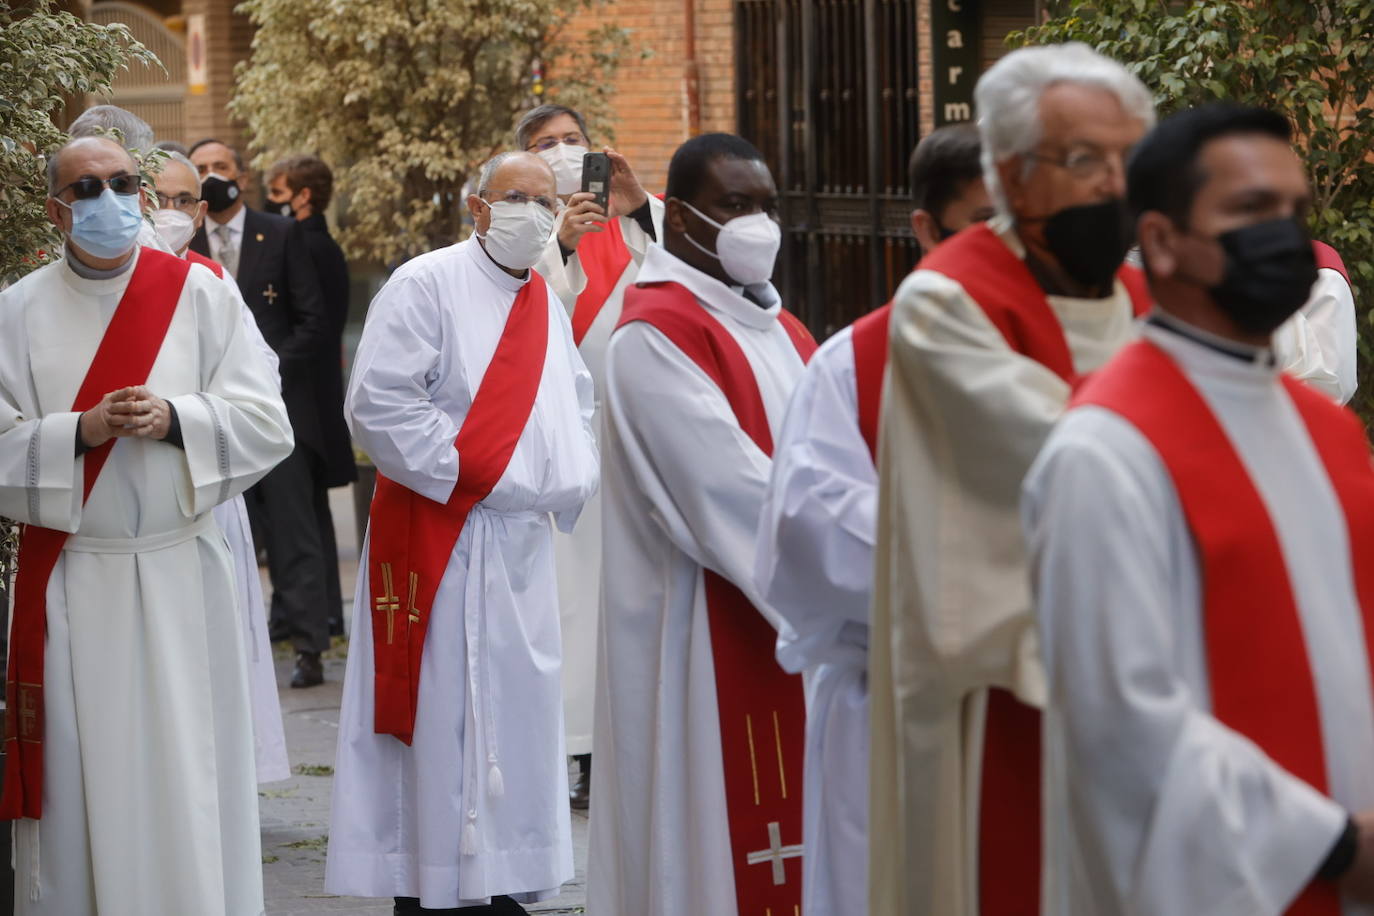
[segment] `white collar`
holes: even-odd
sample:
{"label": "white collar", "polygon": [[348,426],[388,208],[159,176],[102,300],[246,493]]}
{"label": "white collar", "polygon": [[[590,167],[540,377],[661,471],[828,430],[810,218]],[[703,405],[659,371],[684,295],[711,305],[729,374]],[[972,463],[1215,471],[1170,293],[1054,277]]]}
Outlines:
{"label": "white collar", "polygon": [[759,284],[750,290],[761,302],[768,303],[764,308],[742,296],[742,287],[731,287],[700,271],[670,253],[658,242],[649,247],[636,278],[638,283],[665,282],[676,282],[687,288],[703,306],[749,327],[766,330],[775,323],[781,310],[781,299],[771,283]]}
{"label": "white collar", "polygon": [[243,235],[246,215],[248,209],[245,205],[240,207],[237,213],[226,223],[218,223],[211,217],[207,216],[207,233],[212,236],[218,236],[218,228],[222,225],[228,227],[231,236],[238,237]]}
{"label": "white collar", "polygon": [[516,293],[528,282],[533,273],[532,267],[523,278],[513,277],[494,262],[482,246],[475,234],[452,247],[454,250],[465,255],[470,263],[485,277],[500,289]]}

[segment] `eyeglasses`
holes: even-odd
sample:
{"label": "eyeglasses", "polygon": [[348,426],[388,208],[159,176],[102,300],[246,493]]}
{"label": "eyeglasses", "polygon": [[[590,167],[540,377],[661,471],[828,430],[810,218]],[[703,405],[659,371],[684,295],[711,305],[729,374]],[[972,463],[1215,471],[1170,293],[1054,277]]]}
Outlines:
{"label": "eyeglasses", "polygon": [[194,196],[189,193],[184,192],[173,197],[159,191],[155,192],[159,209],[175,209],[186,212],[193,212],[200,202],[200,198]]}
{"label": "eyeglasses", "polygon": [[1056,166],[1068,172],[1075,178],[1085,180],[1098,178],[1111,169],[1113,164],[1124,172],[1125,164],[1131,153],[1130,149],[1117,154],[1109,154],[1095,148],[1079,148],[1068,151],[1060,156],[1051,156],[1031,151],[1024,154],[1026,158]]}
{"label": "eyeglasses", "polygon": [[58,197],[69,189],[73,191],[74,200],[92,199],[100,196],[107,185],[115,194],[130,195],[138,193],[142,181],[138,175],[125,173],[102,179],[92,176],[85,176],[58,190],[52,197]]}
{"label": "eyeglasses", "polygon": [[497,193],[501,195],[498,199],[513,204],[523,204],[533,201],[553,213],[557,213],[560,201],[543,196],[532,196],[518,190],[514,189],[502,192],[480,191],[479,196],[486,200],[486,195],[490,193]]}
{"label": "eyeglasses", "polygon": [[546,137],[536,141],[533,145],[527,147],[527,151],[543,152],[561,144],[580,146],[588,144],[587,138],[581,132],[569,133],[562,138]]}

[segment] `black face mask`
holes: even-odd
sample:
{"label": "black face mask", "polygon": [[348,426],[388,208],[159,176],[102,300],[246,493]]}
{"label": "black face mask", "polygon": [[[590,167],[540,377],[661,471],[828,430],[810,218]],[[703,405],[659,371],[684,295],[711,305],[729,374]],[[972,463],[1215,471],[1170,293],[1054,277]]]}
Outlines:
{"label": "black face mask", "polygon": [[240,196],[240,190],[236,181],[227,180],[213,174],[203,179],[201,187],[201,197],[208,203],[208,212],[217,213],[226,210],[233,206]]}
{"label": "black face mask", "polygon": [[1046,220],[1044,235],[1047,245],[1067,275],[1080,285],[1096,290],[1109,288],[1135,238],[1134,224],[1124,200],[1118,198],[1095,204],[1069,207],[1054,214]]}
{"label": "black face mask", "polygon": [[294,210],[289,200],[273,205],[282,216],[289,218],[294,218],[295,215]]}
{"label": "black face mask", "polygon": [[1294,219],[1279,219],[1229,231],[1216,237],[1226,255],[1226,267],[1221,282],[1209,288],[1213,301],[1241,330],[1258,335],[1270,335],[1306,302],[1317,279],[1317,268],[1310,238],[1304,227]]}

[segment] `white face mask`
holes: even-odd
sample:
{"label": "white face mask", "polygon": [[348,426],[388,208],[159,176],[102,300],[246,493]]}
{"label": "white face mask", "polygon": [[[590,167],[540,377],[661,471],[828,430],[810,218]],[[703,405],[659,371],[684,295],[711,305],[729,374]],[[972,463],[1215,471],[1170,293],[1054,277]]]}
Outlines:
{"label": "white face mask", "polygon": [[738,284],[747,287],[766,283],[771,277],[781,241],[781,229],[777,222],[762,212],[737,217],[722,225],[685,201],[681,202],[704,220],[720,230],[716,240],[716,252],[710,251],[687,234],[686,239],[704,253],[720,261],[725,273]]}
{"label": "white face mask", "polygon": [[538,155],[548,163],[554,172],[557,184],[556,193],[561,196],[567,196],[581,190],[583,158],[588,151],[587,147],[566,144],[561,142],[550,148],[538,152]]}
{"label": "white face mask", "polygon": [[550,210],[536,202],[514,203],[502,200],[489,203],[490,221],[486,234],[477,236],[484,242],[487,253],[500,265],[515,270],[526,270],[538,262],[550,238],[555,218]]}
{"label": "white face mask", "polygon": [[168,208],[153,211],[152,220],[158,234],[171,252],[179,254],[184,250],[195,234],[196,229],[193,217],[179,210]]}

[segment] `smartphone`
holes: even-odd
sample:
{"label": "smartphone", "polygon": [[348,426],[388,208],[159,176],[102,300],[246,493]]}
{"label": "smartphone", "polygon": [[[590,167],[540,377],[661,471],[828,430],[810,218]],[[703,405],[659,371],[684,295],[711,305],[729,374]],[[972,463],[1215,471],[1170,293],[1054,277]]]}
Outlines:
{"label": "smartphone", "polygon": [[600,152],[587,152],[583,158],[582,181],[581,190],[595,194],[595,201],[605,212],[609,214],[609,201],[611,170],[611,164],[608,154]]}

